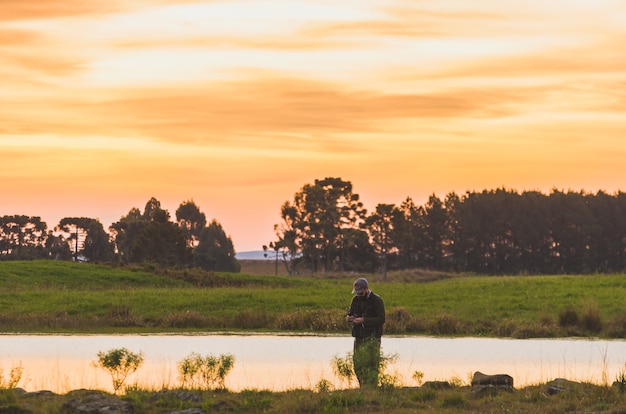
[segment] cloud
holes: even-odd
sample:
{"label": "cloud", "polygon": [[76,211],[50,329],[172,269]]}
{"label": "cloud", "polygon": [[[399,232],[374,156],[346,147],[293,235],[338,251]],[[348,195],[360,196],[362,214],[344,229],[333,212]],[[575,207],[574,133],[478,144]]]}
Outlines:
{"label": "cloud", "polygon": [[309,25],[301,30],[300,34],[304,36],[318,38],[351,37],[361,37],[365,39],[395,38],[404,37],[417,39],[424,38],[456,37],[479,34],[483,34],[490,28],[507,29],[507,25],[501,21],[506,17],[502,14],[482,12],[447,12],[435,11],[424,8],[389,6],[382,9],[384,13],[379,19],[374,19],[333,23],[321,23]]}
{"label": "cloud", "polygon": [[41,35],[36,32],[28,30],[12,29],[0,29],[0,46],[5,47],[10,46],[10,47],[27,45],[36,44],[41,41]]}
{"label": "cloud", "polygon": [[263,146],[263,139],[272,140],[280,136],[289,137],[286,147],[294,149],[327,149],[322,137],[335,137],[340,134],[383,133],[389,129],[389,124],[397,119],[444,118],[466,117],[473,118],[498,116],[507,113],[506,102],[520,99],[521,92],[508,90],[468,90],[426,94],[344,90],[339,85],[303,79],[266,77],[257,79],[216,83],[191,84],[184,86],[148,89],[96,90],[19,105],[12,108],[3,124],[5,130],[28,134],[49,133],[74,136],[93,135],[119,137],[131,136],[148,137],[155,140],[197,145],[226,143],[230,146]]}
{"label": "cloud", "polygon": [[120,2],[109,0],[32,0],[25,1],[21,0],[3,0],[0,10],[0,21],[25,20],[47,19],[51,18],[75,16],[108,13],[120,10]]}
{"label": "cloud", "polygon": [[2,7],[0,7],[0,21],[36,20],[69,17],[103,15],[119,13],[148,6],[156,6],[166,4],[181,4],[198,2],[201,0],[26,0],[2,0]]}

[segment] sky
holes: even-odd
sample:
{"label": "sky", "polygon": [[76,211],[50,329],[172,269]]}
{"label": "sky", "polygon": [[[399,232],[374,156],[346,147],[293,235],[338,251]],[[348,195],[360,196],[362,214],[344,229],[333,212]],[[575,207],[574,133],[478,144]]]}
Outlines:
{"label": "sky", "polygon": [[64,217],[98,218],[106,228],[154,196],[173,218],[180,203],[192,200],[208,218],[217,220],[232,239],[237,252],[256,250],[276,239],[273,226],[280,222],[280,207],[305,185],[330,176],[349,181],[370,212],[380,203],[399,204],[409,197],[420,206],[431,196],[505,188],[517,191],[625,191],[626,183],[626,0],[436,0],[264,0],[0,0],[0,215],[38,215],[52,228]]}

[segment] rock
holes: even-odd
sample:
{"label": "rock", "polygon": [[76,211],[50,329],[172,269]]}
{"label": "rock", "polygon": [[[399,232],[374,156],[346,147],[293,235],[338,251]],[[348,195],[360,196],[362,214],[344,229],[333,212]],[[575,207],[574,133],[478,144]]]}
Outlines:
{"label": "rock", "polygon": [[170,413],[171,414],[207,414],[206,412],[198,408],[189,408],[191,409],[187,409],[180,411],[178,411]]}
{"label": "rock", "polygon": [[557,378],[552,381],[548,382],[546,390],[549,395],[553,395],[558,394],[565,392],[573,391],[580,388],[581,384],[577,382],[571,381],[561,378]]}
{"label": "rock", "polygon": [[63,404],[62,409],[62,413],[93,414],[133,414],[133,409],[132,404],[119,398],[100,391],[95,391],[79,390],[67,394],[76,397]]}
{"label": "rock", "polygon": [[161,399],[175,399],[186,402],[189,401],[196,403],[202,402],[202,398],[198,395],[184,390],[171,390],[163,389],[158,392],[149,398],[152,403]]}
{"label": "rock", "polygon": [[474,374],[472,380],[472,393],[477,394],[492,393],[500,390],[511,391],[513,390],[513,379],[510,375],[504,374],[488,375],[477,371]]}
{"label": "rock", "polygon": [[452,387],[452,386],[449,382],[445,381],[426,381],[422,386],[422,388],[427,388],[439,390],[442,389],[447,389]]}
{"label": "rock", "polygon": [[57,395],[51,391],[47,390],[41,390],[39,391],[29,392],[25,392],[21,395],[24,397],[53,397]]}

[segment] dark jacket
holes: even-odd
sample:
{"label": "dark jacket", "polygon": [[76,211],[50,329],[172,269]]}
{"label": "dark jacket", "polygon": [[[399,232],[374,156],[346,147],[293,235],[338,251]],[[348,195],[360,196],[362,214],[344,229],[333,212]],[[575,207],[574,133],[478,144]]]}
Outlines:
{"label": "dark jacket", "polygon": [[383,333],[383,326],[385,322],[385,307],[383,299],[378,295],[371,291],[367,297],[354,296],[352,300],[348,315],[352,315],[356,317],[365,317],[364,324],[352,324],[352,336],[356,338],[362,338],[373,337],[380,338]]}

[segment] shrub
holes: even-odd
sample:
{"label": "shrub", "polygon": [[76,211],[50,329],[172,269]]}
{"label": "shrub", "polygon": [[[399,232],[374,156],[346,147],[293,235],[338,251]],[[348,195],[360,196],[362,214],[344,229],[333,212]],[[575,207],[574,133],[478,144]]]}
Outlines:
{"label": "shrub", "polygon": [[424,377],[424,373],[420,371],[415,371],[412,376],[413,380],[416,381],[416,382],[418,386],[422,386]]}
{"label": "shrub", "polygon": [[432,332],[439,335],[453,335],[458,333],[461,325],[459,320],[453,315],[447,314],[445,313],[438,316],[434,321],[431,328]]}
{"label": "shrub", "polygon": [[333,371],[338,378],[339,378],[341,382],[347,382],[348,388],[356,377],[354,370],[353,362],[352,358],[350,354],[344,358],[335,356],[332,361],[332,365]]}
{"label": "shrub", "polygon": [[178,364],[181,379],[183,387],[187,386],[205,389],[210,389],[214,388],[225,389],[225,378],[234,366],[234,356],[230,354],[223,354],[218,357],[211,355],[202,356],[196,353],[192,353]]}
{"label": "shrub", "polygon": [[[398,354],[385,355],[381,351],[378,360],[378,367],[370,367],[364,372],[364,376],[372,375],[370,383],[376,383],[379,387],[388,389],[398,386],[399,381],[397,377],[385,372],[389,363],[395,362],[398,358]],[[345,358],[335,356],[331,363],[335,375],[339,378],[342,383],[346,382],[349,388],[357,378],[354,368],[354,361],[355,357],[353,353],[348,353]],[[374,349],[367,344],[357,349],[356,355],[357,363],[359,362],[359,358],[363,358],[367,361],[371,361],[371,354],[368,354]]]}
{"label": "shrub", "polygon": [[268,327],[272,322],[272,318],[265,310],[259,311],[242,310],[235,316],[231,323],[232,326],[242,329],[264,329]]}
{"label": "shrub", "polygon": [[4,378],[2,368],[0,368],[0,389],[11,389],[16,387],[21,379],[23,371],[23,366],[22,368],[21,362],[18,366],[11,368],[10,375],[9,373],[9,378]]}
{"label": "shrub", "polygon": [[406,332],[407,327],[410,323],[412,318],[410,313],[403,307],[396,307],[388,311],[385,325],[385,329],[387,332],[397,334]]}
{"label": "shrub", "polygon": [[584,314],[582,315],[581,320],[582,327],[587,331],[597,333],[602,330],[602,323],[598,307],[596,303],[590,303],[587,307]]}
{"label": "shrub", "polygon": [[540,323],[529,321],[519,321],[510,335],[513,338],[519,339],[538,338],[546,338],[554,336],[554,330],[551,326]]}
{"label": "shrub", "polygon": [[606,328],[606,332],[609,337],[616,338],[622,338],[626,337],[626,311],[619,315],[618,315],[608,323]]}
{"label": "shrub", "polygon": [[559,313],[559,325],[564,328],[577,326],[579,322],[579,316],[577,311],[572,306],[568,306]]}
{"label": "shrub", "polygon": [[100,367],[106,370],[111,374],[114,390],[114,394],[117,394],[118,390],[122,387],[129,374],[137,370],[142,364],[144,359],[142,353],[136,354],[124,348],[112,349],[107,352],[98,352],[98,361],[95,362],[95,366]]}
{"label": "shrub", "polygon": [[505,318],[497,322],[493,328],[494,334],[501,337],[510,337],[518,328],[519,323],[510,318]]}
{"label": "shrub", "polygon": [[322,379],[317,383],[315,388],[318,393],[326,393],[332,391],[333,387],[329,380],[324,379]]}

